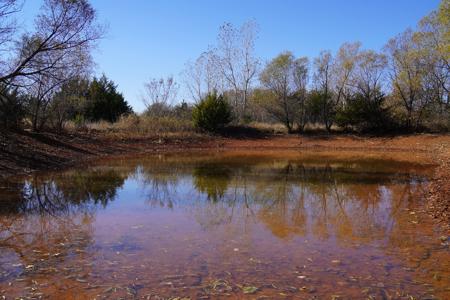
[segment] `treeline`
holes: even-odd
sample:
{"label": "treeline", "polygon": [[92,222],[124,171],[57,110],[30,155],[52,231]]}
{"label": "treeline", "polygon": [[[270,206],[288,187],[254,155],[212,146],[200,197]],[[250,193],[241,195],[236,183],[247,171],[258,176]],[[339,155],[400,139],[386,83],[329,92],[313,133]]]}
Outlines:
{"label": "treeline", "polygon": [[[250,21],[238,28],[227,22],[220,28],[216,44],[203,53],[195,61],[186,63],[182,84],[191,96],[192,102],[179,101],[178,92],[180,85],[171,77],[151,80],[145,84],[143,100],[147,110],[140,116],[134,114],[128,118],[130,124],[153,124],[157,121],[173,128],[192,128],[187,122],[213,132],[229,123],[246,124],[253,122],[282,123],[289,132],[305,130],[309,127],[319,127],[330,131],[334,128],[369,132],[402,131],[448,131],[450,127],[449,73],[450,69],[450,0],[443,0],[437,10],[422,19],[415,30],[409,29],[388,41],[381,51],[364,49],[359,42],[345,43],[334,53],[324,50],[315,58],[302,57],[286,51],[264,64],[255,54],[258,25]],[[95,11],[87,0],[45,0],[32,31],[21,32],[16,25],[15,17],[22,7],[19,0],[0,0],[0,128],[19,128],[27,126],[36,131],[47,129],[62,130],[69,119],[77,124],[102,120],[113,123],[123,116],[132,114],[132,110],[113,82],[105,77],[91,78],[93,63],[91,53],[104,34],[104,28],[98,24]],[[179,126],[171,126],[170,121],[178,122]]]}
{"label": "treeline", "polygon": [[381,131],[404,130],[410,131],[429,130],[449,131],[450,127],[449,71],[450,47],[450,0],[443,0],[438,9],[421,20],[415,31],[409,29],[388,41],[381,51],[363,49],[359,42],[344,43],[337,52],[323,51],[315,58],[299,57],[288,51],[281,53],[263,66],[253,52],[257,30],[256,24],[250,22],[238,29],[227,23],[220,29],[217,45],[204,53],[194,62],[187,65],[185,76],[188,88],[194,98],[198,101],[215,92],[225,95],[232,109],[235,120],[240,123],[252,121],[282,122],[290,132],[295,130],[302,131],[309,125],[318,125],[329,131],[334,127],[360,131]]}
{"label": "treeline", "polygon": [[[81,127],[87,122],[96,122],[102,120],[110,122],[116,122],[121,115],[133,113],[132,109],[125,100],[122,94],[118,92],[115,84],[104,76],[98,79],[94,77],[92,80],[83,77],[77,78],[73,78],[62,83],[59,88],[47,97],[36,97],[35,94],[21,94],[17,92],[9,97],[17,106],[15,109],[15,114],[19,113],[18,118],[23,122],[25,118],[29,123],[30,128],[34,131],[41,131],[45,129],[53,129],[59,131],[63,131],[66,121],[72,120],[76,126]],[[7,122],[11,117],[3,119]],[[3,125],[8,127],[8,122]]]}

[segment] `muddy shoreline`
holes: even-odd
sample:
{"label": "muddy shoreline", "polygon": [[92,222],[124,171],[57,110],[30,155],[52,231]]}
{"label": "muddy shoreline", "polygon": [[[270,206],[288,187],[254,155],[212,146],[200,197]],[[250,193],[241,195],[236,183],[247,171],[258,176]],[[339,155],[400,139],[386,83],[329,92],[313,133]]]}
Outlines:
{"label": "muddy shoreline", "polygon": [[373,137],[350,135],[267,135],[253,137],[242,136],[232,137],[217,137],[201,135],[186,136],[176,135],[161,137],[144,137],[111,135],[100,132],[81,133],[60,135],[49,133],[38,134],[26,132],[1,132],[0,137],[0,180],[13,176],[25,176],[37,171],[58,170],[74,166],[88,164],[89,161],[117,156],[127,156],[144,155],[148,153],[155,153],[206,150],[255,150],[262,151],[295,150],[332,151],[341,154],[348,152],[359,152],[363,155],[370,152],[376,152],[395,156],[413,160],[421,160],[425,157],[428,161],[437,166],[427,192],[427,203],[428,211],[446,232],[450,229],[450,170],[450,135],[428,134],[420,134],[390,137]]}

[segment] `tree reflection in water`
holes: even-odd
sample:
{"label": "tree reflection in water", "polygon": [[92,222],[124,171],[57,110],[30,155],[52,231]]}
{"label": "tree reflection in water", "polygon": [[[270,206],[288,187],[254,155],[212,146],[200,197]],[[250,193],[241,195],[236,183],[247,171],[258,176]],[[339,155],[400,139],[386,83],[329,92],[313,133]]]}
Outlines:
{"label": "tree reflection in water", "polygon": [[232,170],[226,166],[218,164],[200,164],[194,168],[192,173],[193,179],[193,184],[197,191],[207,195],[208,200],[215,203],[223,200],[226,191],[227,191],[230,180],[231,180]]}
{"label": "tree reflection in water", "polygon": [[[106,171],[94,170],[90,172],[77,171],[64,173],[57,176],[43,177],[35,176],[23,182],[8,182],[5,186],[5,195],[0,206],[0,249],[2,249],[0,272],[11,275],[26,272],[32,272],[35,266],[44,264],[51,265],[53,259],[63,260],[67,257],[84,253],[93,243],[93,229],[92,224],[95,219],[95,212],[98,207],[104,207],[116,197],[117,188],[123,185],[125,178],[112,170]],[[1,279],[7,280],[10,276],[2,276]],[[51,270],[44,268],[39,268],[43,270]]]}
{"label": "tree reflection in water", "polygon": [[[34,176],[22,181],[3,183],[0,192],[0,288],[6,287],[8,282],[18,278],[26,280],[21,288],[29,287],[36,278],[45,282],[46,278],[64,278],[64,284],[70,286],[83,283],[88,279],[96,282],[104,291],[103,282],[114,286],[118,280],[124,284],[136,281],[137,273],[147,281],[138,285],[162,288],[155,275],[164,273],[172,276],[176,269],[185,267],[205,277],[228,271],[241,280],[281,280],[276,284],[284,284],[286,272],[294,273],[292,262],[318,253],[328,261],[333,250],[347,249],[349,254],[356,254],[357,264],[367,259],[364,252],[354,252],[358,245],[371,247],[375,244],[387,246],[382,251],[396,254],[388,259],[393,262],[402,251],[406,251],[422,241],[424,234],[414,230],[404,212],[421,198],[424,177],[418,172],[409,172],[408,166],[376,161],[351,162],[327,160],[307,160],[291,157],[206,155],[202,156],[160,155],[142,159],[113,161],[106,165],[46,175]],[[322,278],[326,262],[309,272]],[[266,259],[265,263],[248,262],[255,254]],[[326,283],[335,282],[336,278],[327,273]],[[235,253],[231,244],[247,250]],[[380,249],[370,248],[371,253],[381,254]],[[303,242],[308,240],[316,245],[306,246]],[[190,280],[198,281],[196,275]],[[347,271],[354,267],[349,265]]]}
{"label": "tree reflection in water", "polygon": [[327,163],[278,160],[253,161],[240,158],[224,160],[188,161],[172,166],[173,160],[165,158],[141,166],[138,177],[148,197],[148,202],[151,206],[160,207],[187,209],[200,225],[206,229],[236,222],[263,222],[276,237],[288,238],[294,235],[304,236],[310,234],[325,239],[334,236],[339,240],[357,239],[364,240],[383,237],[395,227],[395,216],[407,199],[417,198],[422,194],[421,184],[408,184],[414,180],[420,182],[421,178],[407,173],[397,173],[381,169],[377,166],[339,163]]}
{"label": "tree reflection in water", "polygon": [[[237,219],[249,222],[262,221],[274,235],[283,238],[295,235],[312,234],[323,239],[333,235],[339,239],[380,237],[395,228],[395,216],[402,205],[407,205],[407,200],[418,196],[422,192],[420,184],[406,184],[413,180],[419,180],[406,173],[394,173],[355,164],[305,162],[293,160],[289,161],[277,159],[254,161],[239,157],[225,160],[179,160],[164,156],[144,161],[140,164],[130,164],[125,168],[93,168],[88,171],[72,171],[48,177],[35,176],[21,183],[8,183],[0,209],[0,213],[9,217],[2,217],[1,246],[8,245],[7,241],[33,234],[21,231],[16,234],[10,229],[24,227],[15,225],[19,221],[29,225],[31,217],[35,223],[31,228],[43,230],[35,233],[37,239],[41,239],[51,228],[62,231],[89,223],[98,207],[105,207],[116,198],[118,188],[122,187],[127,178],[138,180],[146,194],[150,206],[171,208],[178,207],[188,208],[203,227],[217,226],[233,222],[235,213],[239,214]],[[65,231],[61,236],[70,235]],[[49,214],[56,218],[46,218]],[[18,241],[11,244],[24,244]],[[84,221],[79,220],[81,214]]]}

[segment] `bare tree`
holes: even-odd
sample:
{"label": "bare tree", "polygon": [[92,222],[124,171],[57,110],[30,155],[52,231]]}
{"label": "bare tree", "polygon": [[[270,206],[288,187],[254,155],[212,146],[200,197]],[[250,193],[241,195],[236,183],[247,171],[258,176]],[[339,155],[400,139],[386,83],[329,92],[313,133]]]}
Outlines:
{"label": "bare tree", "polygon": [[232,105],[239,120],[242,120],[245,116],[247,108],[249,93],[253,82],[256,77],[259,65],[259,60],[255,54],[255,42],[257,31],[257,23],[249,21],[243,24],[239,29],[235,28],[232,24],[226,23],[220,27],[218,38],[218,45],[214,52],[214,61],[216,66],[224,80],[227,89],[233,93],[233,101]]}
{"label": "bare tree", "polygon": [[[31,92],[31,96],[35,101],[31,110],[34,130],[38,129],[38,118],[45,115],[42,110],[47,108],[53,94],[60,84],[81,70],[87,70],[92,64],[91,52],[96,43],[102,36],[104,31],[96,22],[96,16],[95,11],[87,0],[45,0],[40,12],[34,21],[35,27],[31,32],[20,33],[15,26],[14,16],[21,8],[20,2],[12,0],[0,0],[0,85],[9,88],[18,88],[25,92]],[[1,96],[0,101],[0,110],[12,106],[5,102],[6,97]],[[19,120],[12,120],[8,123],[18,123]],[[12,115],[2,110],[3,115]]]}
{"label": "bare tree", "polygon": [[40,131],[44,126],[49,116],[48,113],[48,108],[51,101],[57,88],[61,83],[60,81],[42,74],[36,74],[35,82],[26,87],[28,98],[27,104],[28,110],[28,114],[30,115],[32,124],[32,131]]}
{"label": "bare tree", "polygon": [[[24,88],[28,95],[28,114],[30,115],[32,123],[32,129],[35,131],[41,131],[46,124],[52,113],[51,109],[55,107],[52,102],[56,100],[54,96],[60,89],[63,84],[75,78],[82,77],[88,77],[91,73],[92,62],[90,53],[88,49],[81,48],[68,54],[61,59],[61,64],[67,66],[63,69],[55,69],[27,76],[28,77],[20,82],[24,83]],[[70,63],[72,60],[76,60],[80,63],[74,64]],[[56,53],[47,53],[47,56],[54,55]]]}
{"label": "bare tree", "polygon": [[6,71],[7,62],[10,57],[9,52],[10,54],[12,46],[14,39],[14,34],[17,30],[16,21],[14,18],[15,14],[20,11],[21,7],[21,3],[16,0],[0,0],[0,74]]}
{"label": "bare tree", "polygon": [[372,50],[366,50],[359,53],[358,57],[356,59],[355,69],[348,83],[355,91],[353,92],[360,93],[367,101],[371,101],[376,98],[376,95],[383,91],[384,79],[385,72],[387,63],[387,59],[385,55],[376,52]]}
{"label": "bare tree", "polygon": [[349,82],[351,79],[358,60],[361,44],[359,41],[354,43],[344,43],[339,49],[337,53],[333,62],[331,77],[332,79],[332,104],[335,108],[340,105],[345,105],[345,99],[350,96],[351,90],[350,92]]}
{"label": "bare tree", "polygon": [[333,123],[334,114],[335,108],[331,99],[332,93],[331,86],[331,82],[333,59],[334,59],[330,51],[322,51],[319,56],[314,59],[314,72],[313,79],[316,89],[320,94],[321,104],[320,112],[322,120],[327,130],[330,131]]}
{"label": "bare tree", "polygon": [[144,84],[145,90],[145,94],[142,98],[142,100],[145,105],[147,109],[147,113],[156,116],[161,116],[165,115],[175,99],[179,88],[178,84],[175,81],[171,75],[166,79],[162,78],[158,79],[152,79],[148,82]]}
{"label": "bare tree", "polygon": [[193,62],[188,62],[182,75],[183,75],[186,86],[192,97],[196,102],[200,101],[206,95],[211,93],[215,91],[219,93],[223,93],[223,83],[221,79],[217,69],[214,64],[214,52],[210,50],[203,53]]}
{"label": "bare tree", "polygon": [[80,0],[76,1],[66,0],[45,0],[45,1],[40,13],[35,21],[35,31],[32,33],[24,34],[16,43],[17,45],[15,58],[8,61],[5,66],[0,72],[0,82],[9,84],[22,79],[39,74],[46,73],[51,75],[56,70],[63,70],[69,67],[79,66],[85,62],[79,60],[78,52],[85,49],[90,49],[95,46],[95,42],[102,37],[103,29],[95,23],[96,17],[95,11],[87,0]]}
{"label": "bare tree", "polygon": [[309,79],[309,61],[307,57],[301,57],[294,61],[293,79],[295,87],[295,91],[294,96],[297,101],[299,106],[298,109],[297,120],[298,126],[300,131],[303,131],[308,119],[306,106],[307,96],[307,87]]}

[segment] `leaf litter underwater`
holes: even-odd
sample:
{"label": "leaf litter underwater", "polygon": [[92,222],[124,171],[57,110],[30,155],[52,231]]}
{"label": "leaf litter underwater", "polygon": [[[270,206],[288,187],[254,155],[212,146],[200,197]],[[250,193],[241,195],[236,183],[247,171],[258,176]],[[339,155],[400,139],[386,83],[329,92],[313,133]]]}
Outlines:
{"label": "leaf litter underwater", "polygon": [[450,262],[448,238],[437,230],[429,216],[424,211],[423,194],[432,169],[431,165],[374,157],[349,159],[310,153],[231,153],[169,154],[104,161],[85,168],[75,168],[62,172],[36,174],[30,177],[10,179],[0,185],[0,298],[104,299],[214,299],[219,298],[302,299],[450,299]]}

